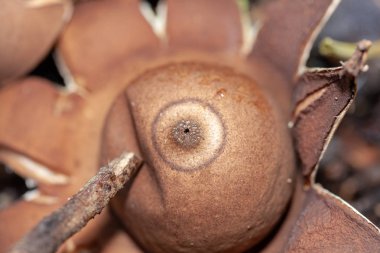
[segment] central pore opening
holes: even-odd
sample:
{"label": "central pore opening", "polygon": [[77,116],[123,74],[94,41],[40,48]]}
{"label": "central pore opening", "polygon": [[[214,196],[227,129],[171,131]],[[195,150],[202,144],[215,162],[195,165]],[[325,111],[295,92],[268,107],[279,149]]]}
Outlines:
{"label": "central pore opening", "polygon": [[171,133],[171,136],[174,141],[174,143],[183,148],[189,149],[190,148],[194,148],[199,145],[201,139],[201,130],[198,123],[194,120],[190,119],[183,119],[179,121],[173,126]]}

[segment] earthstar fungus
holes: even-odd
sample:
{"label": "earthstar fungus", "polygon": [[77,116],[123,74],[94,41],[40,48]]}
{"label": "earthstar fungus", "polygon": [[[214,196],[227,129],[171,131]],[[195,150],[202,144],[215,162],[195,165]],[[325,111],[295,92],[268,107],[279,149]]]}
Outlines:
{"label": "earthstar fungus", "polygon": [[[92,247],[104,252],[250,252],[373,252],[380,247],[380,230],[341,200],[314,183],[314,177],[319,161],[333,133],[353,99],[356,91],[355,78],[365,67],[365,61],[370,43],[362,40],[353,56],[340,67],[328,69],[307,69],[305,64],[313,39],[340,1],[334,0],[307,1],[295,0],[272,0],[260,7],[256,27],[249,23],[235,0],[183,1],[170,0],[160,3],[156,14],[136,0],[77,1],[72,18],[58,39],[56,51],[58,65],[66,83],[66,89],[54,88],[49,81],[34,77],[19,77],[23,73],[7,71],[0,90],[0,159],[12,164],[16,173],[33,178],[38,182],[38,190],[33,196],[15,203],[1,212],[0,245],[2,251],[9,248],[43,217],[64,203],[66,198],[76,193],[101,165],[127,151],[135,153],[144,160],[144,164],[132,183],[113,198],[109,208],[60,248],[61,253]],[[113,230],[106,239],[102,238],[105,229]],[[63,1],[48,1],[50,6],[67,2]],[[52,177],[68,179],[63,181],[48,180]],[[6,227],[17,227],[17,231],[7,231]]]}

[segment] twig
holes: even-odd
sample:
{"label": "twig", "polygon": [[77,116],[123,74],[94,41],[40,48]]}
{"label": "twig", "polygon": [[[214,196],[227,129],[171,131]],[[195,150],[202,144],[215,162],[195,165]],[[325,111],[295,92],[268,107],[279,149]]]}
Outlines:
{"label": "twig", "polygon": [[21,239],[9,253],[52,253],[56,251],[63,242],[81,229],[95,216],[100,213],[110,200],[131,178],[137,171],[141,164],[141,160],[136,157],[133,153],[125,153],[109,163],[106,167],[102,167],[96,176],[95,176],[76,194],[71,197],[65,205],[45,218],[24,237]]}
{"label": "twig", "polygon": [[[346,42],[334,40],[328,37],[326,37],[320,42],[319,47],[319,52],[322,56],[339,60],[347,60],[351,57],[355,50],[358,44],[354,43]],[[380,40],[376,40],[371,48],[368,53],[368,57],[369,61],[371,59],[380,58]]]}

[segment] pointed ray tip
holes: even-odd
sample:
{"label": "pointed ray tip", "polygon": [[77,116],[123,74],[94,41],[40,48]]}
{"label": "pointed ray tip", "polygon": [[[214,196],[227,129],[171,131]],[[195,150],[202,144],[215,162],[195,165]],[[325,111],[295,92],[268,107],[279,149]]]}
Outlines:
{"label": "pointed ray tip", "polygon": [[354,77],[358,76],[359,72],[364,72],[368,70],[368,66],[366,64],[367,59],[368,55],[368,51],[370,48],[372,44],[372,42],[368,40],[361,40],[361,41],[357,43],[356,51],[353,54],[350,59],[343,63],[342,64],[343,68],[340,74],[341,77],[346,74],[348,74]]}
{"label": "pointed ray tip", "polygon": [[372,45],[372,42],[368,40],[364,40],[366,39],[359,41],[357,45],[357,49],[362,52],[365,52],[369,50]]}

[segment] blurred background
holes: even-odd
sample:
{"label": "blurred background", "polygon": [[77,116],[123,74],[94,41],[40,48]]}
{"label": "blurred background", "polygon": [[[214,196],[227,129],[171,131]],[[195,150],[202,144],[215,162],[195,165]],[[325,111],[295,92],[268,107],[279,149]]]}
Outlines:
{"label": "blurred background", "polygon": [[[380,225],[380,56],[371,58],[368,64],[370,68],[368,72],[361,75],[358,82],[359,90],[353,105],[340,126],[327,151],[321,163],[317,178],[319,183],[351,204],[379,227]],[[339,66],[341,59],[335,55],[331,54],[321,55],[319,47],[322,40],[327,37],[346,42],[356,42],[364,38],[375,41],[380,39],[380,0],[343,0],[315,42],[308,63],[308,67],[326,67]],[[0,209],[5,207],[17,199],[28,190],[35,188],[34,182],[30,180],[25,180],[11,172],[4,164],[0,164]],[[63,81],[56,68],[52,55],[50,53],[42,63],[29,74],[41,76],[53,81],[58,85],[63,85]],[[251,0],[250,3],[253,13],[256,6],[271,0]],[[150,0],[149,3],[155,8],[159,0]]]}

